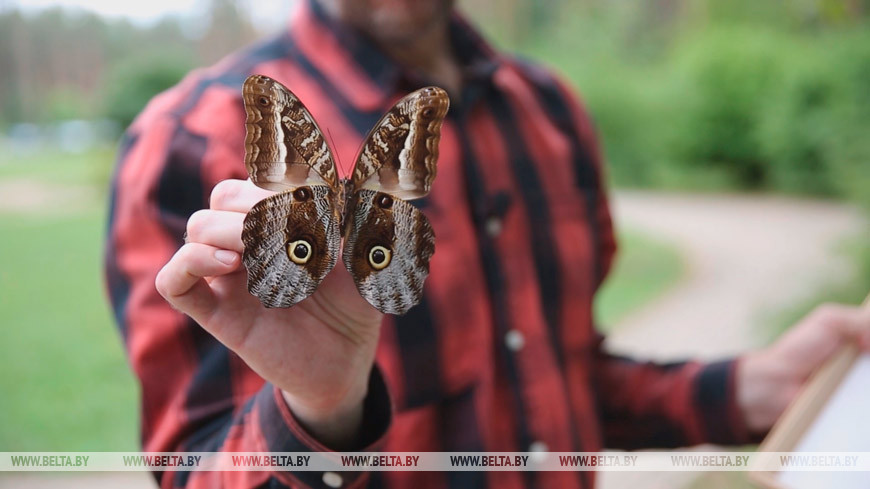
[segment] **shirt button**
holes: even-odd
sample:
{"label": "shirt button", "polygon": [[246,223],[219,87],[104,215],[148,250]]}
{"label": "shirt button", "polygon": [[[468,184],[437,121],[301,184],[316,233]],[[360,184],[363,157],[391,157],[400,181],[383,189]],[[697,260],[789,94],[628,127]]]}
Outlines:
{"label": "shirt button", "polygon": [[529,445],[528,451],[530,452],[531,461],[535,462],[540,462],[546,459],[549,448],[545,442],[539,441],[535,441]]}
{"label": "shirt button", "polygon": [[497,217],[489,217],[485,222],[485,230],[487,235],[494,238],[500,234],[502,230],[502,221]]}
{"label": "shirt button", "polygon": [[515,352],[521,350],[523,347],[525,342],[524,335],[518,330],[513,329],[508,331],[505,335],[505,342],[508,349]]}
{"label": "shirt button", "polygon": [[343,483],[343,479],[338,473],[332,472],[324,472],[322,479],[323,483],[329,487],[337,489],[341,487]]}

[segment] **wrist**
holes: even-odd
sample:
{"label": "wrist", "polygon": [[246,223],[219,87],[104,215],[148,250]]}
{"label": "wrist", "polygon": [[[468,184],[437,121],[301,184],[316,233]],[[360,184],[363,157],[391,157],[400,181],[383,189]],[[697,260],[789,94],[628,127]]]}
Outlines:
{"label": "wrist", "polygon": [[747,429],[753,434],[759,434],[768,431],[780,416],[796,393],[799,386],[794,383],[789,373],[775,357],[770,349],[762,349],[745,354],[738,360],[737,369],[737,401],[744,418]]}
{"label": "wrist", "polygon": [[355,445],[361,430],[363,414],[363,406],[367,391],[367,382],[363,382],[361,386],[352,388],[349,392],[337,399],[333,400],[317,402],[311,402],[282,390],[282,397],[293,415],[306,430],[316,439],[324,445],[335,450],[347,449]]}

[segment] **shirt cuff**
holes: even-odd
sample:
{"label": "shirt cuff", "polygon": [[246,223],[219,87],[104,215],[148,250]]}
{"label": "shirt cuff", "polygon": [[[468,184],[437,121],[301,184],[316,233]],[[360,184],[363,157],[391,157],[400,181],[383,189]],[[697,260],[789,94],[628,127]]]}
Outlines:
{"label": "shirt cuff", "polygon": [[746,425],[744,416],[738,405],[736,387],[738,358],[706,364],[696,377],[694,388],[694,402],[699,414],[704,435],[705,442],[723,445],[739,445],[760,442],[764,435],[751,433]]}
{"label": "shirt cuff", "polygon": [[[256,402],[259,412],[259,428],[270,452],[293,452],[334,453],[334,451],[321,443],[305,430],[287,406],[280,389],[268,383],[257,396]],[[358,449],[349,451],[375,451],[382,443],[391,423],[392,415],[391,401],[387,387],[379,368],[374,366],[370,375],[367,394],[364,400],[362,425]],[[312,471],[300,471],[296,472],[278,472],[274,475],[280,479],[289,479],[292,486],[301,484],[308,488],[325,489],[360,487],[364,482],[366,473],[361,471],[332,473]]]}

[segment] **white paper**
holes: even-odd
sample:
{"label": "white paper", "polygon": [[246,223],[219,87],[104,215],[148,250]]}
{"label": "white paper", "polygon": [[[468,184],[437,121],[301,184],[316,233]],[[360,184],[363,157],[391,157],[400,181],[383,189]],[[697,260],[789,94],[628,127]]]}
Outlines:
{"label": "white paper", "polygon": [[[870,451],[870,354],[863,354],[856,361],[817,418],[800,440],[794,452],[863,452]],[[783,471],[778,474],[778,480],[788,489],[817,489],[821,488],[854,489],[870,489],[870,473],[862,472],[811,472]]]}

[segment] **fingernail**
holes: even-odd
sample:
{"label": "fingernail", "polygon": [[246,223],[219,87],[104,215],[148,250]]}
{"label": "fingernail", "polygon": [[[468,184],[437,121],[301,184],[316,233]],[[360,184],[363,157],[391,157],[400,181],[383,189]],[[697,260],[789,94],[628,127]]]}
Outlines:
{"label": "fingernail", "polygon": [[215,259],[227,265],[234,265],[239,255],[235,252],[227,250],[217,250],[214,254]]}

